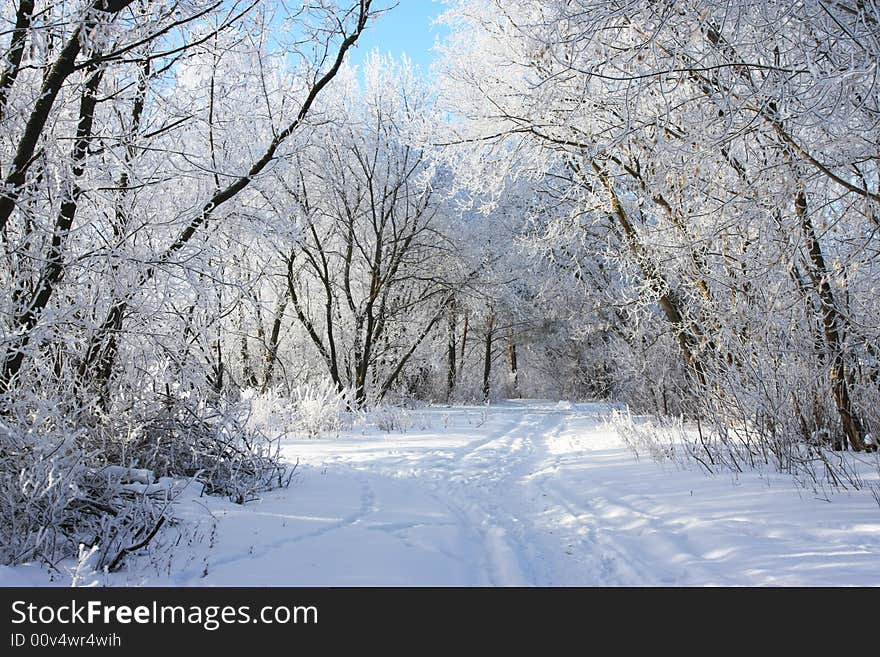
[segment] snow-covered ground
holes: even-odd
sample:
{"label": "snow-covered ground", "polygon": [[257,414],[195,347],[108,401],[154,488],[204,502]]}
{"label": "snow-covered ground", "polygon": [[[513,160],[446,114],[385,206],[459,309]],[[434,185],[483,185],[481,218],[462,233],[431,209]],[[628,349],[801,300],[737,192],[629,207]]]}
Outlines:
{"label": "snow-covered ground", "polygon": [[[262,500],[239,507],[222,499],[201,497],[180,504],[181,544],[170,562],[159,553],[132,562],[130,570],[100,579],[101,583],[190,586],[529,585],[637,585],[880,585],[880,508],[867,490],[838,494],[826,501],[795,485],[789,476],[755,473],[711,476],[635,458],[605,421],[610,411],[608,405],[510,401],[489,408],[441,407],[409,412],[406,431],[351,433],[331,438],[288,441],[284,446],[290,460],[300,462],[291,488],[265,494]],[[0,584],[28,585],[48,584],[45,573],[37,568],[0,569]],[[57,575],[54,584],[70,583]]]}

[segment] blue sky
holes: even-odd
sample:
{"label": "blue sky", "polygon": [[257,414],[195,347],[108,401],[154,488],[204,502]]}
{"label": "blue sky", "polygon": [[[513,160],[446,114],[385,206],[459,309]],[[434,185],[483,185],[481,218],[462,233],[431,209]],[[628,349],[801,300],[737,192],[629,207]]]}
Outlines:
{"label": "blue sky", "polygon": [[[355,50],[351,52],[351,63],[358,65],[362,63],[367,52],[377,48],[382,54],[390,53],[397,57],[404,53],[427,74],[435,55],[431,50],[436,40],[444,35],[446,28],[442,26],[431,25],[432,20],[443,11],[444,6],[441,2],[433,0],[397,0],[398,6],[385,13],[374,22],[361,37]],[[382,0],[379,6],[383,7],[392,5],[395,0]]]}

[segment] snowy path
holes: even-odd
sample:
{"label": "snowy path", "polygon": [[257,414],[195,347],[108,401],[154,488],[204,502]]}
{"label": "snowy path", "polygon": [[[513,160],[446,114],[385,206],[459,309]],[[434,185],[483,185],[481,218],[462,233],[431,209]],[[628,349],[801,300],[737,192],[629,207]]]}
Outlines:
{"label": "snowy path", "polygon": [[711,476],[636,460],[604,423],[609,408],[603,405],[508,402],[490,409],[456,408],[413,412],[412,425],[405,433],[359,435],[288,443],[288,457],[301,460],[301,474],[289,490],[269,495],[258,504],[241,507],[210,501],[218,525],[213,547],[175,579],[177,584],[334,585],[563,585],[849,584],[880,585],[880,510],[867,492],[836,496],[831,503],[815,499],[785,477]]}
{"label": "snowy path", "polygon": [[834,495],[831,502],[817,499],[782,475],[706,475],[635,458],[603,421],[610,411],[605,405],[508,402],[487,409],[468,407],[436,408],[412,412],[411,425],[404,433],[356,432],[341,437],[287,442],[287,457],[300,460],[299,474],[289,489],[267,494],[262,501],[241,507],[219,499],[201,498],[185,508],[184,514],[197,528],[169,571],[167,564],[144,565],[112,582],[121,584],[346,586],[351,585],[584,585],[588,586],[753,585],[880,585],[880,509],[868,491]]}

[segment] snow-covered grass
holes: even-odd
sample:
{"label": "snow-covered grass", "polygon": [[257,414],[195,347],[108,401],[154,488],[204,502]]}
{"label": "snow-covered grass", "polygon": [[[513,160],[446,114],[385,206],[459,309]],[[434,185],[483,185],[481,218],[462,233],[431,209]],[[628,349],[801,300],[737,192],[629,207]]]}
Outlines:
{"label": "snow-covered grass", "polygon": [[260,393],[254,390],[245,390],[242,396],[243,402],[248,411],[248,427],[264,433],[281,436],[317,438],[329,434],[333,434],[351,426],[356,416],[349,409],[355,396],[351,390],[338,391],[329,380],[314,384],[306,384],[296,387],[288,397],[283,397],[273,390]]}
{"label": "snow-covered grass", "polygon": [[[318,440],[303,437],[283,441],[284,457],[300,464],[291,487],[263,493],[260,501],[238,506],[221,497],[199,497],[193,488],[176,507],[177,523],[163,531],[181,542],[177,550],[130,558],[129,569],[108,575],[80,566],[79,582],[118,585],[214,586],[218,585],[291,586],[405,585],[696,585],[880,585],[880,510],[868,487],[821,496],[800,485],[790,476],[760,469],[712,474],[683,460],[637,458],[609,420],[613,410],[606,404],[574,404],[536,401],[508,401],[489,407],[437,407],[407,410],[407,426],[382,432],[369,417],[333,438]],[[76,563],[67,563],[54,576],[33,566],[0,569],[0,584],[68,585]],[[865,460],[864,478],[877,477],[877,469]]]}
{"label": "snow-covered grass", "polygon": [[673,464],[682,469],[700,468],[711,474],[750,471],[759,475],[774,472],[790,475],[796,483],[816,495],[826,497],[848,490],[868,490],[880,506],[880,458],[876,452],[853,452],[834,448],[830,440],[816,440],[805,445],[798,436],[786,440],[786,436],[764,437],[755,444],[742,438],[742,432],[735,432],[724,426],[724,435],[697,422],[686,422],[681,418],[658,418],[647,416],[634,416],[626,409],[615,409],[608,418],[609,428],[616,432],[637,458],[648,457],[661,464]]}

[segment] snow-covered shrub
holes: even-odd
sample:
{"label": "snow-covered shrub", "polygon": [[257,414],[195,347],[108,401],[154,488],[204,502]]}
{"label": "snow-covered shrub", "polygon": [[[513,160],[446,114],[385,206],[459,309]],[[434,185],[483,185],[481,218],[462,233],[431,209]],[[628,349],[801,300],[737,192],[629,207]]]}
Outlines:
{"label": "snow-covered shrub", "polygon": [[246,427],[250,430],[269,435],[282,437],[295,435],[298,431],[299,421],[299,413],[297,408],[290,398],[283,396],[275,389],[270,389],[264,392],[259,392],[251,388],[241,391],[241,402],[246,419]]}
{"label": "snow-covered shrub", "polygon": [[675,461],[677,457],[676,446],[681,436],[682,430],[681,423],[649,421],[641,418],[637,419],[628,411],[614,410],[608,420],[609,428],[616,432],[631,450],[637,458],[646,454],[655,461],[659,463]]}
{"label": "snow-covered shrub", "polygon": [[68,535],[79,533],[79,514],[71,513],[71,508],[81,500],[82,482],[86,473],[85,455],[77,446],[77,438],[65,424],[59,424],[59,418],[44,408],[36,411],[28,418],[0,417],[0,562],[12,564],[38,559],[52,560],[55,554],[68,552],[73,546]]}
{"label": "snow-covered shrub", "polygon": [[378,429],[385,432],[404,432],[411,427],[409,415],[404,409],[396,408],[391,406],[383,405],[373,409],[370,413],[370,417]]}
{"label": "snow-covered shrub", "polygon": [[253,499],[262,491],[288,485],[294,470],[281,460],[278,441],[245,426],[238,406],[227,404],[223,409],[189,399],[169,399],[140,402],[106,410],[90,408],[77,414],[60,402],[33,399],[7,406],[7,412],[0,416],[0,563],[13,564],[39,560],[51,565],[66,557],[81,558],[83,549],[89,552],[88,563],[97,570],[121,568],[130,553],[147,549],[161,549],[163,524],[173,517],[173,500],[191,480],[202,484],[204,493],[223,495],[240,504]]}
{"label": "snow-covered shrub", "polygon": [[78,554],[81,545],[88,546],[90,553],[89,561],[97,568],[118,568],[132,547],[142,543],[154,528],[163,524],[170,497],[147,494],[128,488],[126,478],[114,471],[106,472],[107,459],[99,448],[108,438],[104,427],[60,410],[60,405],[32,404],[27,408],[15,406],[0,420],[0,562],[12,564],[38,560],[53,565],[58,559]]}
{"label": "snow-covered shrub", "polygon": [[[698,420],[686,422],[681,418],[636,418],[628,412],[614,411],[608,421],[608,428],[616,432],[637,457],[646,455],[659,463],[673,462],[680,467],[698,467],[710,473],[756,471],[766,469],[791,475],[797,484],[816,493],[827,495],[832,491],[871,488],[875,486],[864,478],[864,463],[860,464],[854,453],[836,448],[828,431],[817,431],[811,440],[805,441],[799,434],[768,431],[767,427],[753,423],[729,424],[718,422],[707,424]],[[880,459],[873,453],[867,453],[861,459],[875,459],[880,469]]]}
{"label": "snow-covered shrub", "polygon": [[351,409],[355,406],[353,393],[349,390],[340,391],[329,381],[325,380],[319,383],[307,383],[295,387],[289,396],[284,396],[273,390],[261,393],[250,390],[242,391],[241,398],[247,428],[265,435],[281,438],[288,437],[295,438],[300,437],[317,438],[323,434],[337,432],[351,427],[355,414]]}
{"label": "snow-covered shrub", "polygon": [[354,408],[354,396],[351,390],[338,390],[329,380],[325,380],[320,383],[301,385],[294,389],[292,399],[295,410],[296,421],[295,425],[299,433],[315,438],[326,432],[337,432],[348,426],[351,420],[351,413],[349,409]]}
{"label": "snow-covered shrub", "polygon": [[144,421],[137,435],[137,443],[128,445],[130,453],[141,455],[143,465],[150,468],[159,476],[193,478],[204,485],[206,493],[226,496],[235,503],[243,503],[254,499],[259,492],[289,485],[292,469],[283,462],[280,452],[280,438],[249,427],[238,406],[215,407],[206,403],[184,399],[167,401]]}

